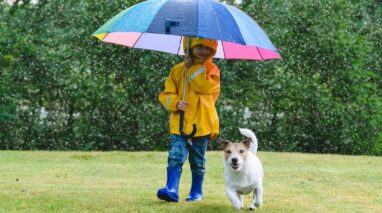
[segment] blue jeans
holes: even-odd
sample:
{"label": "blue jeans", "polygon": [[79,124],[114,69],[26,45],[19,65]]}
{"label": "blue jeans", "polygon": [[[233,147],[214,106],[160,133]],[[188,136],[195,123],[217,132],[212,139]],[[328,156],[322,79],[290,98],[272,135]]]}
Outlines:
{"label": "blue jeans", "polygon": [[187,138],[179,135],[172,134],[170,137],[170,143],[168,151],[169,152],[168,161],[168,166],[171,167],[176,167],[174,166],[182,167],[188,156],[189,161],[191,170],[193,174],[199,175],[203,175],[205,172],[205,161],[206,163],[205,154],[210,137],[208,134],[208,136],[196,137],[192,138],[192,146],[187,142]]}

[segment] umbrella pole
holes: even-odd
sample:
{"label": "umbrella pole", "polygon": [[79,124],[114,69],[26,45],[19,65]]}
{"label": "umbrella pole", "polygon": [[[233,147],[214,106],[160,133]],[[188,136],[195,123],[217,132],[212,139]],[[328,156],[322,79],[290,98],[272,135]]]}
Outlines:
{"label": "umbrella pole", "polygon": [[[186,95],[187,79],[188,68],[187,65],[184,73],[184,81],[183,96],[182,100],[185,101]],[[190,56],[190,40],[192,39],[188,38],[187,46],[186,57],[187,58],[191,57]]]}
{"label": "umbrella pole", "polygon": [[[193,129],[191,133],[191,134],[188,135],[184,133],[183,129],[184,117],[184,111],[180,111],[180,116],[179,131],[182,136],[186,137],[189,144],[192,145],[192,141],[191,139],[195,134],[197,130],[197,127],[195,123],[193,125]],[[187,75],[188,69],[186,65],[186,68],[184,72],[184,78],[183,95],[182,100],[185,101],[186,95],[187,79]],[[188,37],[187,49],[186,54],[186,58],[190,57],[190,40],[192,40]]]}

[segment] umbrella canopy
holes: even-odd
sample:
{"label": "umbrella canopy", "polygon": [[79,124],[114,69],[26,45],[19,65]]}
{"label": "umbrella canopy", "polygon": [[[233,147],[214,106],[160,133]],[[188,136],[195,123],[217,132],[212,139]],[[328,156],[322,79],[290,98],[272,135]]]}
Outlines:
{"label": "umbrella canopy", "polygon": [[265,60],[276,59],[282,59],[276,49],[264,32],[252,18],[240,10],[229,5],[212,0],[148,0],[135,5],[121,12],[98,29],[93,35],[105,42],[113,43],[127,46],[133,48],[147,49],[181,55],[185,54],[182,47],[184,37],[195,37],[214,40],[218,40],[218,48],[215,58],[232,59]]}

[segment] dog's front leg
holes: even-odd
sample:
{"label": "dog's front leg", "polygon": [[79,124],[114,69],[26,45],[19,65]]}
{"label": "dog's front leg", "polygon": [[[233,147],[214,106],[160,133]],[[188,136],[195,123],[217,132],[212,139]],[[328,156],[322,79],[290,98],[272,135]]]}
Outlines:
{"label": "dog's front leg", "polygon": [[262,205],[263,197],[263,189],[261,183],[260,186],[255,189],[256,193],[256,199],[255,203],[254,203],[256,207],[260,207]]}
{"label": "dog's front leg", "polygon": [[256,209],[255,205],[257,197],[256,193],[256,189],[254,189],[253,192],[253,198],[249,207],[249,211],[250,210],[252,211]]}
{"label": "dog's front leg", "polygon": [[238,210],[242,208],[242,204],[241,199],[238,194],[234,189],[227,187],[226,190],[226,192],[231,202],[234,207],[234,208]]}
{"label": "dog's front leg", "polygon": [[253,197],[250,207],[249,205],[249,210],[255,210],[256,207],[260,207],[262,204],[262,188],[261,186],[259,187],[255,189],[254,189],[253,193]]}

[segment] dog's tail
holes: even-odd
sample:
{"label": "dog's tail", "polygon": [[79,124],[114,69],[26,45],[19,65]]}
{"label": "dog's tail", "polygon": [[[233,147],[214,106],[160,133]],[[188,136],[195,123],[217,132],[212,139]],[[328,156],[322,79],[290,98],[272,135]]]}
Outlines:
{"label": "dog's tail", "polygon": [[245,128],[239,128],[239,130],[242,135],[251,139],[251,144],[249,148],[249,150],[255,154],[257,153],[258,146],[258,142],[256,136],[253,131],[250,130]]}

